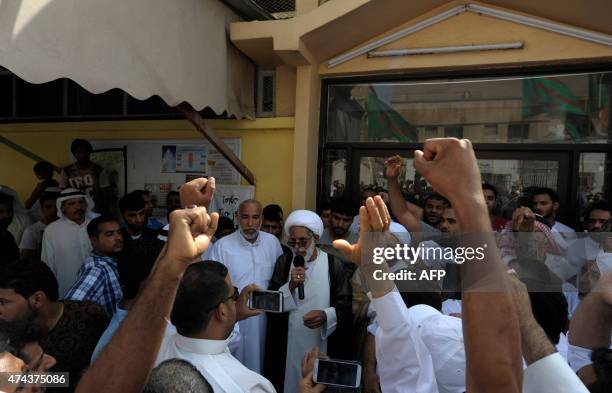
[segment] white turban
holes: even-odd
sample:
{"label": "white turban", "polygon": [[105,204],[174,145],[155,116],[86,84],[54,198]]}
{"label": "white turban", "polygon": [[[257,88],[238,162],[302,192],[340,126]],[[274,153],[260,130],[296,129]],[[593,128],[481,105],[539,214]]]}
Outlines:
{"label": "white turban", "polygon": [[61,210],[62,204],[66,200],[78,198],[84,198],[87,204],[86,211],[86,215],[89,216],[94,206],[94,203],[90,196],[78,189],[68,188],[62,191],[56,201],[57,210],[57,214],[59,218],[63,218],[63,214]]}
{"label": "white turban", "polygon": [[299,226],[307,228],[311,231],[316,235],[320,237],[323,233],[324,228],[323,223],[320,217],[315,213],[311,211],[307,210],[295,210],[290,214],[286,220],[284,226],[284,230],[288,237],[289,236],[289,232],[292,227]]}

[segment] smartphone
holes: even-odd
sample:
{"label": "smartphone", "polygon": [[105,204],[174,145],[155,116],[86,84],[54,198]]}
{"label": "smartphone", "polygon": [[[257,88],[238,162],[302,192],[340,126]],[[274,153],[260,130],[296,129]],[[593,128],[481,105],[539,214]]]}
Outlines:
{"label": "smartphone", "polygon": [[264,290],[262,291],[254,291],[250,293],[248,303],[249,308],[254,309],[262,310],[268,312],[279,313],[283,312],[283,294],[279,291],[274,291]]}
{"label": "smartphone", "polygon": [[316,359],[315,361],[313,373],[313,381],[316,383],[332,386],[351,388],[356,388],[360,387],[362,369],[360,363],[351,361],[328,359]]}

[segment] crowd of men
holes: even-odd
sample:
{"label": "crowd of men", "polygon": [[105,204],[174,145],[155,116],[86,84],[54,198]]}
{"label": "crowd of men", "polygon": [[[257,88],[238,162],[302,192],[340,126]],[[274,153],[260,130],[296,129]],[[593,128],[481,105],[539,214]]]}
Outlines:
{"label": "crowd of men", "polygon": [[[316,212],[298,209],[285,216],[280,207],[246,199],[239,204],[237,223],[208,210],[215,190],[214,178],[192,180],[167,196],[167,217],[155,218],[150,193],[136,189],[119,199],[120,219],[105,211],[103,169],[90,161],[91,144],[77,139],[71,146],[76,162],[63,170],[61,183],[53,181],[53,165],[39,162],[33,169],[39,181],[23,208],[15,192],[3,185],[0,193],[0,372],[69,372],[69,388],[47,388],[47,391],[121,392],[321,392],[326,386],[313,383],[313,361],[319,355],[362,362],[362,392],[608,392],[612,390],[612,239],[610,206],[602,200],[590,205],[584,213],[584,234],[558,221],[559,199],[554,189],[527,187],[510,218],[500,215],[496,187],[482,183],[470,141],[449,138],[425,141],[423,151],[415,151],[415,169],[438,191],[425,197],[420,205],[405,200],[398,178],[404,160],[395,155],[385,162],[389,190],[363,189],[359,208],[336,198]],[[463,237],[467,232],[487,244],[485,264],[464,264],[452,257],[391,260],[375,265],[367,251],[378,245],[401,244],[435,248],[472,244],[477,240]],[[387,272],[444,270],[447,278],[414,283],[375,279],[375,269]],[[281,292],[284,312],[268,313],[248,307],[249,294],[262,288]],[[18,391],[3,384],[0,391]]]}

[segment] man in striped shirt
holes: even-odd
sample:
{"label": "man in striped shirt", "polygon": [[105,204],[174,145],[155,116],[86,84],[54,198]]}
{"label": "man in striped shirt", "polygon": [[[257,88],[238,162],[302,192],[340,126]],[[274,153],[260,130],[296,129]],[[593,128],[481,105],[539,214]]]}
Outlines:
{"label": "man in striped shirt", "polygon": [[109,315],[113,315],[117,305],[122,297],[122,293],[118,275],[116,255],[123,249],[123,240],[119,223],[111,217],[100,216],[91,221],[87,227],[87,231],[92,245],[93,251],[79,271],[78,278],[76,282],[68,292],[65,298],[71,300],[85,300],[97,303],[105,307]]}

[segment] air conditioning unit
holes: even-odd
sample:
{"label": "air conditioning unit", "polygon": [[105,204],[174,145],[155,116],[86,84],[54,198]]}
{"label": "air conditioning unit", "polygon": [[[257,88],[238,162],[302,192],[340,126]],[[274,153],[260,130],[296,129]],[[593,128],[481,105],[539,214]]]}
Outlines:
{"label": "air conditioning unit", "polygon": [[249,0],[272,15],[276,19],[284,19],[291,18],[295,16],[295,0]]}
{"label": "air conditioning unit", "polygon": [[257,117],[274,117],[275,115],[276,104],[275,87],[276,86],[275,79],[275,70],[265,70],[259,69],[257,73]]}

